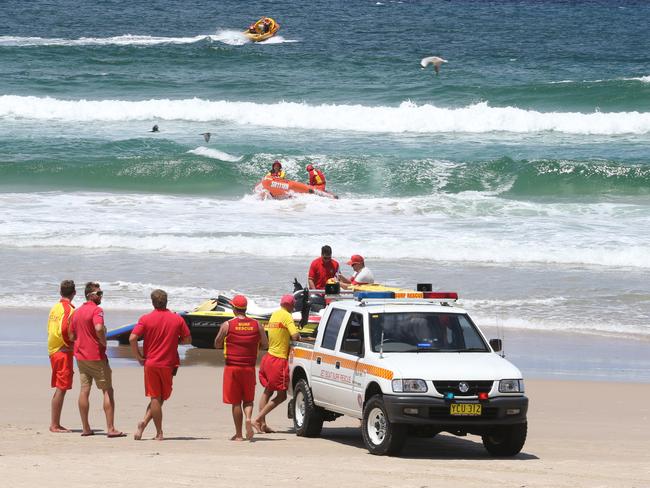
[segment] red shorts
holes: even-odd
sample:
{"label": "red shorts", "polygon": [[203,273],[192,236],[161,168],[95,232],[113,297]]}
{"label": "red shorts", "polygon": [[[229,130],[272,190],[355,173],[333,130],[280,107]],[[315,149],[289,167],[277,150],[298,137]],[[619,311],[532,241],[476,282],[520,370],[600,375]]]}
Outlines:
{"label": "red shorts", "polygon": [[173,368],[169,367],[160,367],[148,366],[144,365],[144,372],[145,396],[151,398],[162,398],[162,400],[166,400],[171,396],[172,390]]}
{"label": "red shorts", "polygon": [[58,351],[51,355],[50,358],[52,372],[51,381],[51,387],[63,390],[69,390],[72,388],[73,372],[73,352]]}
{"label": "red shorts", "polygon": [[289,369],[288,360],[283,358],[279,358],[267,353],[264,356],[261,361],[259,373],[260,382],[265,389],[274,391],[287,390],[289,381]]}
{"label": "red shorts", "polygon": [[223,384],[223,403],[237,405],[243,402],[249,403],[254,401],[256,380],[255,375],[255,366],[234,366],[226,365],[224,369]]}

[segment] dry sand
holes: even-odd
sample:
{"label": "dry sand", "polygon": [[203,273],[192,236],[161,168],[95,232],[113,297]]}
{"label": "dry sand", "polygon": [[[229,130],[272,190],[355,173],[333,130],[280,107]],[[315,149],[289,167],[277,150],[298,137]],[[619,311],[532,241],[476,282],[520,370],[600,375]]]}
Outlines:
{"label": "dry sand", "polygon": [[[78,374],[64,406],[63,425],[78,431],[70,434],[48,433],[50,397],[49,368],[38,366],[0,366],[2,397],[0,408],[0,472],[2,487],[42,486],[53,487],[124,486],[278,486],[377,487],[381,486],[544,487],[650,487],[650,386],[646,384],[529,380],[526,387],[530,402],[528,439],[521,454],[511,459],[495,459],[488,456],[477,436],[460,438],[442,433],[433,439],[411,439],[400,458],[372,456],[364,449],[357,420],[346,418],[327,424],[320,439],[297,438],[291,431],[291,421],[286,418],[286,403],[273,413],[268,422],[282,432],[256,436],[253,442],[236,443],[228,440],[233,431],[229,407],[221,403],[221,368],[200,366],[182,368],[176,378],[173,397],[164,406],[165,441],[133,441],[132,433],[148,401],[143,397],[142,370],[134,368],[115,368],[116,426],[130,436],[111,440],[102,435],[80,438],[77,406]],[[100,394],[94,389],[91,398],[91,425],[96,429],[105,427]],[[153,436],[153,424],[145,433],[146,440]]]}

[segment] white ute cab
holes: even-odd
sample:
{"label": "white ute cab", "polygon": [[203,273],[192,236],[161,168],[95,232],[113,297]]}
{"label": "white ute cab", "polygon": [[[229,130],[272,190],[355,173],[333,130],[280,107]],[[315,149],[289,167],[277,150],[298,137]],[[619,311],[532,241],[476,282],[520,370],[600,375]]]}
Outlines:
{"label": "white ute cab", "polygon": [[290,357],[290,391],[293,396],[288,409],[298,436],[319,436],[324,422],[345,415],[360,419],[364,443],[372,454],[399,454],[408,435],[429,437],[443,431],[458,435],[474,434],[481,436],[485,447],[493,456],[513,456],[520,452],[526,440],[528,399],[525,394],[521,371],[496,352],[502,348],[499,338],[488,341],[464,309],[449,305],[458,297],[455,293],[433,293],[426,299],[373,299],[373,293],[359,293],[355,300],[333,301],[327,308],[320,323],[315,342],[295,342]]}

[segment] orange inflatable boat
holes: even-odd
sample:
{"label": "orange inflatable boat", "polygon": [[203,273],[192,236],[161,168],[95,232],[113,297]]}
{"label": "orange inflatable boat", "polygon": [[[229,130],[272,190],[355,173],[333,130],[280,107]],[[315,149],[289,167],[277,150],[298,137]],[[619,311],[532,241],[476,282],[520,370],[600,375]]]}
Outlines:
{"label": "orange inflatable boat", "polygon": [[255,188],[255,192],[264,197],[271,197],[277,199],[283,199],[290,198],[297,194],[312,194],[327,198],[338,199],[338,196],[332,193],[318,189],[317,187],[300,182],[273,177],[266,175]]}

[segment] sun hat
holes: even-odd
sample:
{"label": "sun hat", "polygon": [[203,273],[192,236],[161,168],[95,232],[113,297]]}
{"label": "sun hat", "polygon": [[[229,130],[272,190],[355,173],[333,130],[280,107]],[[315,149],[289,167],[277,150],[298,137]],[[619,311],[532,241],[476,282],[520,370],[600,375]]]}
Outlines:
{"label": "sun hat", "polygon": [[236,295],[232,298],[231,303],[234,309],[245,310],[247,307],[247,300],[245,296],[241,295]]}
{"label": "sun hat", "polygon": [[348,265],[357,264],[364,264],[364,258],[360,255],[352,255],[350,259],[347,263]]}
{"label": "sun hat", "polygon": [[313,166],[314,165],[309,164],[306,166],[306,170],[308,171],[312,171],[314,169]]}

